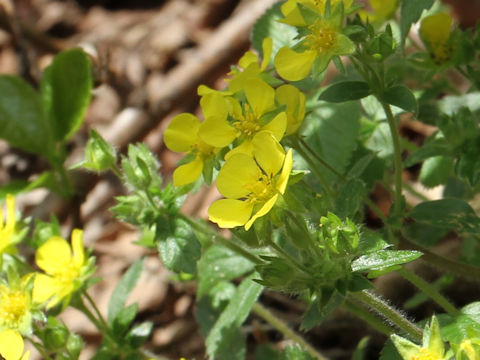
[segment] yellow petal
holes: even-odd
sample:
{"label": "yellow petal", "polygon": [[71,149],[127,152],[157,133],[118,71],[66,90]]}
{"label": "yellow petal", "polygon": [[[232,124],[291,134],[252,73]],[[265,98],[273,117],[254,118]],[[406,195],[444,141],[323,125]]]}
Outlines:
{"label": "yellow petal", "polygon": [[26,351],[25,353],[20,360],[29,360],[30,356],[30,351]]}
{"label": "yellow petal", "polygon": [[283,166],[282,171],[278,179],[277,178],[276,186],[279,193],[284,194],[293,165],[293,156],[292,149],[289,149],[285,157],[285,158]]}
{"label": "yellow petal", "polygon": [[273,39],[268,37],[264,39],[262,43],[262,47],[263,57],[261,65],[261,71],[265,70],[265,69],[268,65],[271,57],[273,46]]}
{"label": "yellow petal", "polygon": [[262,216],[266,215],[272,208],[275,204],[278,198],[278,195],[275,195],[264,204],[263,205],[248,221],[245,225],[245,230],[247,230],[248,231],[253,224],[255,220]]}
{"label": "yellow petal", "polygon": [[274,60],[274,64],[278,74],[283,78],[289,81],[298,81],[306,78],[309,74],[316,57],[316,52],[312,50],[308,50],[301,53],[298,53],[287,47],[283,47],[278,52]]}
{"label": "yellow petal", "polygon": [[275,93],[274,89],[270,86],[264,81],[260,79],[255,78],[251,78],[245,81],[245,94],[248,102],[257,118],[259,118],[264,114],[274,108],[274,101]]}
{"label": "yellow petal", "polygon": [[54,278],[44,274],[36,274],[33,285],[32,297],[32,301],[37,304],[42,304],[53,296],[57,293],[58,289],[57,283]]}
{"label": "yellow petal", "polygon": [[187,152],[191,150],[192,145],[196,144],[198,130],[201,124],[199,119],[193,115],[188,113],[182,113],[182,114],[175,116],[170,123],[164,133],[164,142],[168,149],[178,152]]}
{"label": "yellow petal", "polygon": [[289,0],[281,5],[281,11],[285,18],[279,21],[288,24],[292,26],[305,26],[307,25],[299,10],[297,6],[297,0]]}
{"label": "yellow petal", "polygon": [[247,155],[239,153],[240,154],[235,154],[228,158],[228,159],[223,166],[220,171],[217,178],[217,188],[222,195],[228,198],[237,199],[245,196],[251,192],[247,189],[249,185],[256,182],[261,175],[261,172],[253,158]]}
{"label": "yellow petal", "polygon": [[6,360],[19,360],[23,352],[24,346],[24,342],[22,337],[17,330],[8,329],[0,332],[0,355]]}
{"label": "yellow petal", "polygon": [[271,132],[278,141],[282,139],[286,129],[287,125],[287,116],[285,112],[278,113],[271,121],[264,126],[263,126],[261,130],[265,130]]}
{"label": "yellow petal", "polygon": [[197,156],[193,161],[186,164],[181,165],[174,170],[173,177],[173,181],[174,185],[178,187],[195,182],[201,175],[203,170],[204,163],[201,157]]}
{"label": "yellow petal", "polygon": [[452,18],[446,13],[441,12],[426,17],[422,20],[420,28],[420,35],[423,41],[432,44],[439,44],[446,43],[450,36],[450,30],[452,22]]}
{"label": "yellow petal", "polygon": [[287,127],[284,135],[289,135],[295,132],[299,127],[304,119],[306,106],[306,99],[304,94],[294,86],[289,84],[286,84],[281,86],[276,89],[276,101],[281,105],[286,105],[287,121]]}
{"label": "yellow petal", "polygon": [[36,252],[35,257],[37,265],[48,274],[53,274],[58,272],[64,268],[65,266],[69,264],[72,259],[72,251],[70,246],[65,239],[58,236],[53,236],[39,248]]}
{"label": "yellow petal", "polygon": [[15,227],[16,222],[15,205],[15,199],[13,195],[9,194],[7,194],[6,199],[7,215],[6,224],[6,228],[12,231]]}
{"label": "yellow petal", "polygon": [[215,92],[202,96],[200,103],[205,119],[214,116],[226,120],[229,112],[228,102],[226,101],[224,96],[219,93]]}
{"label": "yellow petal", "polygon": [[85,260],[85,255],[83,243],[83,231],[79,229],[74,229],[71,236],[71,240],[73,253],[73,260],[77,268],[81,268],[84,264]]}
{"label": "yellow petal", "polygon": [[259,62],[258,61],[258,59],[257,55],[250,51],[248,51],[240,58],[239,63],[239,65],[244,69],[248,67],[250,64]]}
{"label": "yellow petal", "polygon": [[224,228],[231,228],[244,225],[248,220],[250,218],[253,207],[252,203],[244,201],[231,199],[222,199],[214,202],[208,210],[209,220],[218,224],[219,227]]}
{"label": "yellow petal", "polygon": [[283,148],[271,133],[267,131],[260,131],[253,139],[253,146],[254,148],[253,153],[257,162],[264,172],[269,176],[277,174],[280,170],[284,162],[285,154]]}
{"label": "yellow petal", "polygon": [[248,138],[245,138],[243,142],[231,150],[226,154],[225,155],[225,160],[227,160],[232,156],[236,154],[244,154],[253,157],[253,148],[252,139]]}
{"label": "yellow petal", "polygon": [[232,143],[235,138],[239,135],[239,132],[227,122],[226,118],[216,117],[216,116],[205,119],[207,120],[201,124],[198,134],[201,139],[206,143],[212,146],[217,147],[223,147],[227,146]]}

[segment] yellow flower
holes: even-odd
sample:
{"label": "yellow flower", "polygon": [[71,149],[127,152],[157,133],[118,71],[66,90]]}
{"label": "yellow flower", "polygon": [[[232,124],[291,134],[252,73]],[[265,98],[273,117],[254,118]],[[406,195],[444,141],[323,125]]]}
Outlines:
{"label": "yellow flower", "polygon": [[[216,155],[220,149],[205,142],[199,137],[199,130],[202,123],[196,116],[188,113],[183,113],[173,118],[165,132],[164,137],[164,141],[166,145],[170,150],[178,152],[185,152],[194,159],[176,168],[173,174],[173,181],[176,186],[186,185],[196,181],[201,175],[206,161]],[[228,110],[219,108],[217,102],[222,101],[223,97],[219,94],[212,92],[202,97],[201,102],[201,106],[205,117],[210,116],[226,118]]]}
{"label": "yellow flower", "polygon": [[425,17],[422,21],[420,27],[420,36],[430,54],[430,56],[435,64],[441,65],[450,60],[452,53],[452,47],[450,41],[452,18],[446,13],[441,12]]}
{"label": "yellow flower", "polygon": [[20,236],[16,236],[15,229],[16,225],[15,206],[15,198],[11,195],[7,193],[6,200],[6,220],[4,223],[4,219],[3,210],[0,206],[0,256],[4,253],[13,252],[14,250],[13,245],[19,242],[21,238]]}
{"label": "yellow flower", "polygon": [[237,139],[237,146],[227,154],[225,158],[227,159],[234,154],[239,153],[251,154],[253,149],[252,140],[257,133],[264,130],[269,130],[278,141],[283,137],[287,124],[287,114],[284,112],[279,113],[271,119],[268,113],[276,109],[275,100],[275,90],[261,79],[255,78],[250,78],[245,81],[244,88],[246,100],[243,104],[233,97],[224,97],[217,95],[216,108],[219,115],[207,118],[200,128],[199,133],[200,138],[206,143],[212,146],[223,147],[230,145]]}
{"label": "yellow flower", "polygon": [[426,325],[423,334],[423,339],[422,346],[417,345],[406,339],[394,334],[391,338],[397,350],[404,360],[446,360],[451,357],[445,353],[445,348],[442,339],[441,340],[440,327],[437,318],[433,316],[430,323]]}
{"label": "yellow flower", "polygon": [[31,312],[32,308],[31,295],[31,284],[30,282],[31,276],[26,275],[23,279],[15,278],[9,278],[9,284],[3,283],[5,282],[0,283],[0,330],[9,329],[17,330],[22,333],[29,333],[31,329],[32,316]]}
{"label": "yellow flower", "polygon": [[29,351],[22,355],[24,348],[24,342],[22,337],[17,330],[8,329],[0,332],[0,354],[3,359],[8,360],[28,360],[30,355]]}
{"label": "yellow flower", "polygon": [[35,277],[33,287],[33,302],[41,304],[48,300],[47,309],[59,304],[63,299],[66,306],[72,294],[84,285],[85,280],[94,272],[93,262],[94,258],[86,259],[82,239],[83,232],[78,229],[74,229],[72,233],[70,246],[66,240],[58,236],[53,236],[42,245],[38,249],[35,255],[35,259],[37,264],[46,274],[38,273]]}
{"label": "yellow flower", "polygon": [[253,157],[241,153],[232,155],[225,163],[219,173],[217,180],[217,187],[219,191],[226,199],[217,200],[208,209],[209,219],[223,228],[231,228],[244,225],[247,231],[256,219],[267,214],[275,204],[280,194],[284,194],[292,168],[292,150],[290,149],[287,154],[272,134],[267,131],[261,131],[253,139]]}
{"label": "yellow flower", "polygon": [[371,11],[366,11],[362,9],[358,12],[363,21],[367,20],[371,23],[378,22],[382,22],[389,18],[393,16],[397,7],[398,1],[396,0],[369,0],[370,8],[371,6]]}
{"label": "yellow flower", "polygon": [[286,47],[282,47],[275,56],[274,63],[276,70],[281,77],[289,81],[298,81],[307,77],[312,69],[317,73],[324,71],[328,65],[331,59],[335,56],[352,54],[355,50],[355,45],[349,38],[342,33],[343,13],[343,7],[341,2],[331,13],[323,15],[316,7],[313,9],[318,13],[314,20],[309,24],[304,18],[304,23],[295,26],[303,27],[303,33],[307,33],[299,43],[295,45],[293,49]]}
{"label": "yellow flower", "polygon": [[[325,10],[325,6],[328,0],[287,0],[281,7],[281,11],[284,16],[284,18],[278,21],[294,26],[298,26],[302,27],[307,26],[307,21],[302,14],[299,8],[299,4],[308,8],[321,15],[323,15]],[[330,3],[332,8],[337,7],[342,0],[331,0]],[[349,8],[352,4],[354,0],[347,0],[343,1],[344,8]]]}

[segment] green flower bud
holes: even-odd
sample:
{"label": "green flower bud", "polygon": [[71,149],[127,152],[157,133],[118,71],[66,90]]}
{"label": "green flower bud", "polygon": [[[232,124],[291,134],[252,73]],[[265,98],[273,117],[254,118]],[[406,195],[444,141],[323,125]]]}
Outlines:
{"label": "green flower bud", "polygon": [[92,129],[90,132],[90,138],[87,143],[85,151],[85,162],[83,163],[83,167],[99,172],[104,171],[110,169],[114,167],[116,163],[116,151],[114,147],[103,139],[97,132]]}
{"label": "green flower bud", "polygon": [[69,333],[67,329],[63,327],[56,327],[52,328],[46,329],[44,337],[44,344],[47,349],[51,351],[55,351],[55,350],[63,348],[66,344]]}

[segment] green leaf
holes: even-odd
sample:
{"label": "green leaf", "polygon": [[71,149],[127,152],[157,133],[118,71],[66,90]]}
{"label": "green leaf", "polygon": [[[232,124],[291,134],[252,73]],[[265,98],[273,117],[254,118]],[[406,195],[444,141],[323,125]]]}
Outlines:
{"label": "green leaf", "polygon": [[253,28],[252,33],[252,44],[254,49],[260,54],[262,54],[262,43],[264,38],[269,37],[273,40],[272,56],[276,54],[280,48],[285,46],[289,47],[293,47],[297,41],[295,38],[297,36],[297,32],[294,27],[277,21],[284,17],[280,10],[282,3],[278,2],[271,8],[265,12],[263,16],[258,19]]}
{"label": "green leaf", "polygon": [[381,159],[385,159],[385,161],[389,163],[392,161],[393,151],[393,143],[392,138],[388,124],[384,122],[377,125],[374,131],[370,137],[365,141],[365,147],[370,150],[377,153],[377,156]]}
{"label": "green leaf", "polygon": [[247,273],[253,271],[254,265],[250,261],[228,249],[222,246],[213,245],[202,255],[197,265],[199,277],[199,284],[197,293],[197,297],[200,298],[204,295],[208,294],[213,287],[220,281],[226,281],[234,279]]}
{"label": "green leaf", "polygon": [[117,316],[114,318],[112,326],[113,333],[122,339],[124,333],[128,328],[134,320],[138,310],[138,305],[139,304],[135,303],[121,309]]}
{"label": "green leaf", "polygon": [[244,279],[237,289],[235,294],[230,302],[222,313],[213,327],[206,340],[207,355],[212,359],[221,360],[244,360],[246,351],[244,347],[239,345],[241,337],[239,329],[249,314],[252,307],[263,290],[262,286],[252,280],[255,274]]}
{"label": "green leaf", "polygon": [[458,176],[463,180],[467,182],[470,186],[475,187],[480,181],[480,159],[478,155],[480,148],[480,137],[467,142],[463,147],[459,158],[456,164],[455,171]]}
{"label": "green leaf", "polygon": [[353,218],[356,214],[361,208],[366,191],[365,185],[363,181],[358,179],[351,179],[346,182],[340,189],[338,195],[335,200],[335,212],[339,217],[344,218]]}
{"label": "green leaf", "polygon": [[[339,173],[343,173],[349,164],[350,159],[358,144],[357,139],[360,128],[360,105],[356,102],[348,102],[337,104],[318,104],[315,108],[306,118],[304,122],[304,130],[302,135],[306,136],[306,141],[315,152],[322,157],[327,163],[332,164]],[[323,173],[327,181],[338,182],[338,176],[332,173],[326,168],[319,163],[319,168],[323,169]],[[303,159],[298,157],[294,159],[300,168],[309,168],[308,165],[303,163]]]}
{"label": "green leaf", "polygon": [[90,102],[92,85],[91,65],[87,54],[79,48],[67,50],[62,52],[55,57],[52,63],[45,71],[41,83],[41,91],[43,103],[48,115],[56,141],[63,141],[68,139],[82,124],[85,113]]}
{"label": "green leaf", "polygon": [[434,4],[434,0],[402,0],[401,9],[401,17],[400,26],[402,39],[402,43],[404,43],[410,29],[411,25],[419,20],[423,10],[428,9]]}
{"label": "green leaf", "polygon": [[462,308],[459,315],[455,317],[451,323],[447,325],[442,325],[442,335],[445,340],[455,344],[459,344],[463,340],[467,338],[476,338],[480,337],[480,302],[474,302]]}
{"label": "green leaf", "polygon": [[107,312],[107,318],[109,323],[112,324],[115,319],[121,311],[129,295],[137,283],[143,269],[143,259],[139,259],[127,270],[120,281],[115,288],[110,299]]}
{"label": "green leaf", "polygon": [[410,262],[420,257],[422,254],[421,252],[412,250],[383,250],[376,252],[361,256],[352,262],[352,271],[358,272],[359,271],[363,272],[368,271],[375,270],[379,270],[393,266],[402,264]]}
{"label": "green leaf", "polygon": [[407,158],[405,162],[405,166],[408,167],[412,166],[427,159],[435,156],[444,155],[451,155],[453,150],[451,145],[443,138],[439,138],[432,141],[428,142],[414,152]]}
{"label": "green leaf", "polygon": [[289,346],[286,348],[284,350],[281,354],[280,360],[315,360],[306,350],[301,347],[297,345],[293,346]]}
{"label": "green leaf", "polygon": [[423,163],[419,176],[419,180],[425,187],[430,188],[440,185],[445,183],[453,169],[454,159],[450,157],[439,156],[435,156],[428,159]]}
{"label": "green leaf", "polygon": [[335,290],[328,300],[326,300],[326,304],[322,306],[321,304],[322,300],[318,297],[310,303],[309,307],[305,313],[301,325],[301,329],[309,330],[316,326],[321,324],[329,315],[343,303],[344,298],[341,294],[336,291]]}
{"label": "green leaf", "polygon": [[385,345],[381,352],[380,359],[378,360],[403,360],[403,359],[398,352],[396,348],[390,338],[389,338],[385,344]]}
{"label": "green leaf", "polygon": [[381,98],[382,101],[387,103],[398,107],[408,112],[416,113],[418,109],[417,102],[412,92],[406,87],[402,85],[397,85],[387,89],[382,95]]}
{"label": "green leaf", "polygon": [[43,155],[48,158],[53,152],[53,147],[51,139],[51,130],[43,110],[41,100],[39,96],[31,86],[23,80],[17,77],[6,75],[0,76],[0,92],[2,95],[0,98],[0,137],[9,142],[12,146],[17,147],[29,152]]}
{"label": "green leaf", "polygon": [[183,272],[193,274],[196,272],[196,265],[197,261],[200,257],[201,250],[201,246],[188,224],[187,224],[181,220],[176,220],[175,225],[174,234],[170,235],[165,238],[160,238],[157,245],[159,253],[164,264],[168,269],[178,273]]}
{"label": "green leaf", "polygon": [[134,348],[139,348],[148,338],[153,328],[153,322],[144,322],[133,327],[128,333],[125,338],[127,343]]}
{"label": "green leaf", "polygon": [[461,232],[480,233],[480,219],[470,205],[463,200],[451,198],[445,198],[445,199],[430,201],[421,203],[412,209],[409,216],[418,222],[442,228],[446,228],[455,230]]}
{"label": "green leaf", "polygon": [[371,94],[371,90],[366,82],[356,81],[344,81],[338,82],[330,86],[322,92],[319,98],[321,100],[335,103],[361,99]]}
{"label": "green leaf", "polygon": [[50,189],[55,190],[58,186],[55,180],[55,177],[53,173],[49,171],[45,171],[38,176],[32,181],[20,180],[14,180],[9,182],[5,185],[0,187],[0,198],[5,198],[6,195],[9,194],[15,195],[22,192],[27,192],[41,187],[45,187]]}

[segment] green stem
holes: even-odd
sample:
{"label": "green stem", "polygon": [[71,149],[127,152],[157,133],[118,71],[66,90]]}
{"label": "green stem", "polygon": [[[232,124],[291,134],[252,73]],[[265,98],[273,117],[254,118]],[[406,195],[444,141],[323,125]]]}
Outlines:
{"label": "green stem", "polygon": [[325,193],[327,199],[330,205],[333,206],[333,197],[330,189],[328,185],[326,180],[321,171],[316,165],[315,163],[310,157],[302,148],[298,147],[296,150],[304,159],[309,165],[312,171],[315,175],[319,181]]}
{"label": "green stem", "polygon": [[384,301],[369,291],[363,290],[363,291],[351,293],[352,297],[364,303],[380,315],[384,317],[393,324],[403,331],[413,340],[418,343],[422,342],[423,333],[421,329],[407,319],[397,310],[389,305]]}
{"label": "green stem", "polygon": [[400,138],[395,119],[391,110],[390,105],[382,102],[378,99],[381,103],[383,108],[386,115],[392,137],[394,150],[395,181],[395,194],[394,213],[397,217],[401,215],[402,203],[402,183],[403,185],[402,177],[403,169],[402,156],[402,151],[400,142]]}
{"label": "green stem", "polygon": [[298,136],[297,135],[299,145],[303,146],[313,157],[325,167],[338,177],[345,181],[348,179],[344,176],[344,175],[339,172],[325,160],[314,151],[310,146],[302,137]]}
{"label": "green stem", "polygon": [[257,265],[265,264],[262,260],[231,240],[227,238],[221,236],[208,226],[200,223],[182,214],[178,214],[179,217],[191,226],[198,231],[203,233],[207,236],[227,247],[231,250],[249,260],[253,263]]}
{"label": "green stem", "polygon": [[300,345],[304,349],[314,358],[320,360],[326,360],[327,358],[319,353],[312,345],[307,342],[298,334],[290,328],[286,324],[267,309],[260,304],[256,302],[253,306],[252,311],[262,318],[276,329],[286,337],[292,340]]}
{"label": "green stem", "polygon": [[358,305],[354,299],[347,298],[345,302],[342,306],[347,310],[359,318],[364,321],[379,332],[387,336],[389,336],[394,332],[392,328],[384,323],[384,322],[375,316],[362,306]]}
{"label": "green stem", "polygon": [[401,249],[409,249],[421,251],[423,254],[421,259],[426,262],[437,267],[443,271],[458,275],[476,281],[480,281],[480,267],[473,266],[463,263],[445,258],[432,252],[428,249],[420,245],[414,243],[402,237],[401,236],[399,244]]}
{"label": "green stem", "polygon": [[446,311],[450,315],[454,316],[458,314],[458,311],[454,305],[450,303],[447,299],[430,284],[417,275],[413,272],[409,270],[404,267],[396,271],[407,280],[427,295]]}
{"label": "green stem", "polygon": [[52,163],[52,164],[54,171],[58,174],[60,182],[60,191],[61,195],[67,198],[71,197],[73,194],[73,187],[67,172],[62,162],[55,160]]}
{"label": "green stem", "polygon": [[52,360],[52,357],[49,356],[47,352],[42,345],[35,341],[31,337],[23,335],[23,337],[29,341],[42,356],[43,359],[48,360]]}
{"label": "green stem", "polygon": [[103,316],[99,310],[96,304],[90,296],[87,291],[84,291],[83,293],[88,302],[92,307],[98,319],[106,329],[108,329],[108,325]]}

